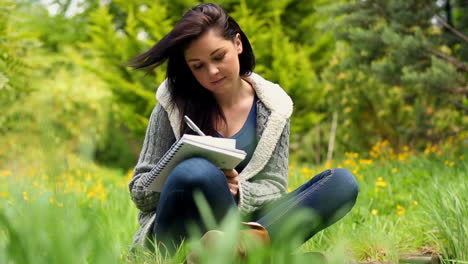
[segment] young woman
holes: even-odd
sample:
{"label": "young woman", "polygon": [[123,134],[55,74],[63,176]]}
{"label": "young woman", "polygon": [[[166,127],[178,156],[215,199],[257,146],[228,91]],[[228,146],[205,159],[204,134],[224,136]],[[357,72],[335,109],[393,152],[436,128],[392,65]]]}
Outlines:
{"label": "young woman", "polygon": [[[346,214],[353,206],[357,197],[358,187],[353,175],[343,169],[330,169],[319,174],[291,193],[287,194],[288,170],[289,122],[294,107],[291,99],[280,86],[266,80],[253,72],[255,60],[249,40],[237,23],[217,4],[202,4],[189,10],[168,34],[149,50],[133,59],[129,65],[139,69],[143,68],[151,70],[167,61],[167,78],[159,87],[156,94],[158,102],[151,115],[142,150],[129,187],[132,199],[139,210],[140,230],[134,235],[134,245],[151,248],[154,238],[172,250],[188,235],[187,224],[194,224],[204,229],[193,195],[197,190],[203,193],[217,220],[221,220],[231,208],[238,208],[243,215],[249,215],[249,226],[262,237],[274,241],[280,237],[282,227],[292,213],[302,210],[313,212],[317,217],[308,219],[303,225],[301,236],[304,242],[319,231],[335,222]],[[160,192],[153,192],[144,188],[143,183],[161,157],[182,134],[192,132],[183,121],[184,114],[188,116],[209,136],[235,138],[237,147],[248,154],[245,160],[233,170],[221,171],[206,159],[194,157],[184,161],[174,168]]]}

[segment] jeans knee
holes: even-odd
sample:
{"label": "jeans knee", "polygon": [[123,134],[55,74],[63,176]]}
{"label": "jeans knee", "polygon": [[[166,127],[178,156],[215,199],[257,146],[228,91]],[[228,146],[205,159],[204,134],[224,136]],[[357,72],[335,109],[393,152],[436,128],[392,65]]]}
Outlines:
{"label": "jeans knee", "polygon": [[354,202],[357,198],[359,191],[358,183],[357,182],[354,175],[352,173],[345,169],[341,168],[336,168],[335,167],[334,172],[335,177],[338,177],[340,181],[343,186],[343,192],[345,192],[346,196],[351,200]]}
{"label": "jeans knee", "polygon": [[178,182],[178,184],[185,188],[203,188],[217,178],[217,175],[222,174],[222,171],[220,170],[210,162],[204,158],[194,157],[195,158],[190,158],[182,162],[175,167],[171,173],[171,177]]}

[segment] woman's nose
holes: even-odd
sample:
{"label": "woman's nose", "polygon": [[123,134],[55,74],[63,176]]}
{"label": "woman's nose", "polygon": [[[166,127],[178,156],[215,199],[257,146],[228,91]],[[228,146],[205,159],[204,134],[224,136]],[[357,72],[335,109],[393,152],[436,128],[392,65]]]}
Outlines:
{"label": "woman's nose", "polygon": [[210,67],[208,67],[210,75],[216,75],[219,71],[218,67],[216,65],[212,64],[210,65],[208,66]]}

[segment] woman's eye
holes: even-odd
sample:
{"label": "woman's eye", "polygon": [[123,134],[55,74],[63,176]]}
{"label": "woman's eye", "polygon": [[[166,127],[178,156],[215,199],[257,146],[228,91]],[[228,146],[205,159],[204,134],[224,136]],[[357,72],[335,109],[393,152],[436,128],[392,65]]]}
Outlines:
{"label": "woman's eye", "polygon": [[224,54],[219,56],[214,57],[215,62],[216,61],[220,61],[223,60],[225,55]]}
{"label": "woman's eye", "polygon": [[197,70],[198,69],[200,69],[204,66],[201,64],[197,65],[194,65],[193,68]]}

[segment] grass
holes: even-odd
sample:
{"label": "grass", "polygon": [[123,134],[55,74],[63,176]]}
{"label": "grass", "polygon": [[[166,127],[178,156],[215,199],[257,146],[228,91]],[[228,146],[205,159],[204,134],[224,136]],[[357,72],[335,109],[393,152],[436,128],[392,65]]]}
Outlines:
{"label": "grass", "polygon": [[[313,257],[302,252],[322,252],[327,255],[331,263],[345,263],[352,260],[398,262],[398,256],[403,253],[428,252],[442,255],[445,263],[468,263],[467,195],[468,164],[465,160],[466,152],[465,142],[462,147],[454,150],[430,147],[424,154],[415,154],[408,150],[403,153],[396,154],[384,144],[378,145],[366,160],[356,153],[347,153],[346,158],[340,161],[318,167],[291,164],[290,188],[294,189],[311,177],[327,167],[346,167],[357,177],[360,188],[358,200],[353,210],[341,220],[329,228],[321,232],[297,249],[288,248],[289,242],[269,249],[258,248],[245,263],[272,263],[271,258],[275,258],[275,263],[309,263]],[[100,167],[70,155],[64,157],[67,165],[58,169],[48,163],[50,170],[22,166],[11,162],[0,169],[0,263],[125,263],[132,236],[139,226],[136,220],[137,211],[129,198],[127,183],[131,174]],[[230,217],[219,228],[226,231],[226,236],[214,251],[198,251],[204,263],[227,263],[235,261],[231,248],[235,245],[239,224]],[[144,252],[139,254],[137,263],[165,263],[170,260],[159,255]],[[197,242],[189,241],[172,259],[171,263],[181,263],[191,247],[197,248]]]}

